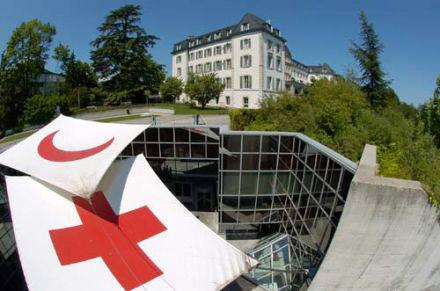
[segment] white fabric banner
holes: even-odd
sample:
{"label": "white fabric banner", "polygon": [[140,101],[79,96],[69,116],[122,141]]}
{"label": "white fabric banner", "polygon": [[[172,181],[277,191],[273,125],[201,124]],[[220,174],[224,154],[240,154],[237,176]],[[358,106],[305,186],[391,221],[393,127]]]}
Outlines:
{"label": "white fabric banner", "polygon": [[142,155],[116,162],[110,167],[90,200],[65,192],[50,185],[41,183],[29,177],[6,177],[13,223],[20,257],[28,287],[32,290],[178,290],[198,291],[219,290],[258,263],[214,233],[186,209],[163,184]]}
{"label": "white fabric banner", "polygon": [[148,125],[129,125],[104,123],[75,119],[61,115],[53,121],[29,137],[6,151],[0,154],[0,163],[30,175],[75,194],[86,197],[94,192],[101,179],[111,164],[124,148],[134,139],[148,127]]}

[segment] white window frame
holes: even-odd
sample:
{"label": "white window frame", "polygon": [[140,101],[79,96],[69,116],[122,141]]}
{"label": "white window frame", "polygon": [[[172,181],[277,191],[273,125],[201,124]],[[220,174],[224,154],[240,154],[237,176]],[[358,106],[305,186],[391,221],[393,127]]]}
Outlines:
{"label": "white window frame", "polygon": [[222,69],[222,62],[219,60],[214,62],[214,67],[213,71],[221,71]]}
{"label": "white window frame", "polygon": [[240,89],[252,89],[252,76],[250,75],[242,75],[244,76],[240,76]]}
{"label": "white window frame", "polygon": [[243,98],[243,108],[248,108],[249,106],[249,97],[245,96]]}
{"label": "white window frame", "polygon": [[250,49],[251,47],[251,39],[249,38],[244,38],[246,39],[241,39],[240,42],[240,46],[241,50],[243,50]]}
{"label": "white window frame", "polygon": [[252,56],[250,55],[243,55],[242,57],[241,55],[240,62],[240,67],[243,68],[248,68],[252,66]]}
{"label": "white window frame", "polygon": [[272,53],[268,53],[267,56],[267,67],[272,70],[274,69],[274,58]]}

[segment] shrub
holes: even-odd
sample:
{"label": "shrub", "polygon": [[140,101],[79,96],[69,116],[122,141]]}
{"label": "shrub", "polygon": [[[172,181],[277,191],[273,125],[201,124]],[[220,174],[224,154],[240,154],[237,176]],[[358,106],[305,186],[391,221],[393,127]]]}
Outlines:
{"label": "shrub", "polygon": [[23,118],[26,123],[33,125],[45,124],[53,119],[57,112],[57,106],[62,114],[69,114],[69,106],[67,98],[64,96],[55,96],[35,95],[26,100],[24,111]]}

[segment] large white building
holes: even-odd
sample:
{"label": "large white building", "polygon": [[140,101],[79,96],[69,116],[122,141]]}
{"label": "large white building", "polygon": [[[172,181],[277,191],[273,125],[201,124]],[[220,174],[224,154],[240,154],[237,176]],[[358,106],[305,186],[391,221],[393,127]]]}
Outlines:
{"label": "large white building", "polygon": [[[247,12],[237,24],[217,30],[198,36],[192,36],[174,45],[172,56],[172,76],[177,77],[186,82],[190,74],[215,73],[225,86],[224,90],[219,99],[211,101],[208,105],[241,108],[259,108],[261,100],[268,96],[276,94],[287,89],[295,93],[295,87],[291,85],[296,78],[293,74],[296,66],[291,66],[292,60],[286,44],[286,40],[281,35],[280,30],[274,27],[269,22]],[[307,66],[305,80],[309,83],[312,77],[309,67]],[[189,102],[189,97],[184,94],[178,98],[177,102]],[[316,79],[322,78],[316,75]]]}

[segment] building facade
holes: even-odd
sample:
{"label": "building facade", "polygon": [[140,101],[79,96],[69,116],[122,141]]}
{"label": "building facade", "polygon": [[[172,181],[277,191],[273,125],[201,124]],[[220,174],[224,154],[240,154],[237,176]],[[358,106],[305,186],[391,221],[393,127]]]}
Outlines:
{"label": "building facade", "polygon": [[[314,80],[325,78],[333,80],[334,72],[327,64],[314,66],[307,66],[293,59],[285,40],[281,35],[280,30],[274,27],[269,23],[248,12],[237,24],[198,36],[192,36],[174,45],[172,56],[172,75],[186,82],[191,74],[200,74],[215,73],[224,85],[225,89],[218,100],[211,101],[208,105],[225,107],[246,108],[260,108],[260,103],[265,97],[278,95],[282,91],[288,91],[294,94],[302,93],[303,88]],[[189,102],[189,97],[183,94],[178,98],[177,102]]]}
{"label": "building facade", "polygon": [[[285,80],[284,76],[285,66],[285,39],[281,37],[281,32],[269,23],[251,14],[246,14],[238,24],[195,37],[190,37],[174,45],[174,49],[172,53],[172,76],[177,77],[186,82],[191,74],[215,73],[225,86],[225,88],[218,101],[211,101],[208,105],[243,108],[258,108],[261,100],[266,96],[280,92],[285,89]],[[189,102],[188,97],[183,94],[177,102]]]}

